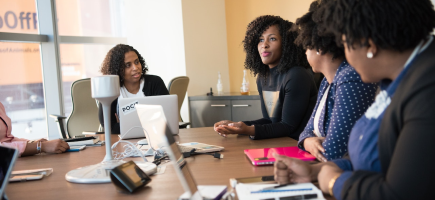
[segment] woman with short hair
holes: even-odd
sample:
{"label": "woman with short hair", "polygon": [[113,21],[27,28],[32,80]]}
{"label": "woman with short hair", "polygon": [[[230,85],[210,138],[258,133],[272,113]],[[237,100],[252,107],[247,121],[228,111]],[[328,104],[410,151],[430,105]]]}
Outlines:
{"label": "woman with short hair", "polygon": [[321,20],[321,15],[318,14],[319,3],[315,0],[310,6],[309,12],[297,19],[294,28],[299,34],[295,41],[296,44],[303,46],[306,50],[306,56],[314,72],[321,73],[325,76],[321,83],[318,95],[317,102],[310,119],[304,130],[300,135],[298,144],[299,148],[309,152],[319,160],[324,161],[340,158],[347,152],[347,144],[350,132],[355,123],[373,102],[377,88],[377,84],[371,84],[363,83],[359,75],[351,65],[346,61],[344,54],[344,48],[337,46],[334,34],[326,33],[325,29],[320,28],[318,24]]}
{"label": "woman with short hair", "polygon": [[364,82],[380,82],[381,91],[373,104],[354,126],[349,137],[348,150],[350,156],[329,162],[311,165],[297,159],[276,155],[275,178],[280,184],[290,182],[307,182],[317,180],[323,192],[331,194],[338,200],[345,199],[357,200],[362,199],[425,199],[432,197],[435,186],[435,176],[433,172],[435,152],[435,103],[435,42],[432,33],[435,26],[435,10],[430,0],[399,0],[329,0],[319,8],[325,11],[322,20],[325,27],[331,29],[339,42],[344,44],[346,59],[360,75]]}

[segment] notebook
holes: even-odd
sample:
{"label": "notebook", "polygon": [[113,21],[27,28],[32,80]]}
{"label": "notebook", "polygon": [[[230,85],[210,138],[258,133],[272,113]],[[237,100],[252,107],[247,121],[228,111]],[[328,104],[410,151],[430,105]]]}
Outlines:
{"label": "notebook", "polygon": [[[157,116],[150,115],[153,109],[147,105],[143,105],[139,104],[140,105],[136,105],[137,113],[143,128],[144,128],[143,132],[146,132],[145,136],[146,135],[148,143],[153,150],[159,149],[159,146],[157,144],[161,143],[160,133],[164,133],[166,127],[156,125],[153,118],[162,115],[167,115],[164,113],[153,113]],[[195,142],[191,142],[189,143],[185,143],[179,144],[183,152],[190,152],[194,148],[196,149],[195,152],[203,153],[208,152],[222,151],[225,147]],[[166,118],[165,123],[166,125]],[[162,123],[164,122],[159,122]]]}
{"label": "notebook", "polygon": [[315,186],[311,183],[301,183],[278,188],[271,190],[262,190],[265,188],[270,188],[268,187],[279,185],[277,184],[246,184],[240,183],[236,185],[236,190],[239,200],[263,200],[265,199],[270,200],[293,199],[305,199],[309,199],[306,197],[310,196],[309,200],[322,200],[326,199],[323,196],[322,191]]}
{"label": "notebook", "polygon": [[253,165],[270,165],[274,164],[275,160],[274,156],[273,158],[273,153],[276,153],[280,155],[285,155],[289,157],[292,157],[300,159],[306,161],[312,161],[316,159],[314,156],[307,152],[299,149],[296,145],[291,147],[280,147],[274,148],[252,149],[248,149],[244,150],[245,155],[248,157]]}
{"label": "notebook", "polygon": [[[139,117],[144,126],[143,122],[147,122],[146,124],[147,134],[148,138],[150,145],[160,149],[164,149],[167,154],[174,165],[174,168],[185,191],[187,191],[178,199],[188,199],[192,200],[207,199],[220,199],[226,191],[227,187],[225,185],[209,186],[198,186],[195,181],[192,175],[187,162],[185,160],[179,147],[176,143],[173,135],[169,130],[166,121],[165,115],[161,106],[159,105],[139,105],[137,106]],[[154,137],[148,137],[152,135]],[[151,141],[150,138],[154,138]]]}
{"label": "notebook", "polygon": [[[6,195],[4,193],[9,181],[9,177],[10,177],[16,160],[18,156],[18,150],[1,146],[0,147],[0,195],[0,199],[7,199]],[[1,197],[6,197],[4,198]]]}
{"label": "notebook", "polygon": [[152,96],[136,98],[122,98],[118,100],[119,109],[120,131],[120,139],[144,138],[145,137],[143,129],[141,127],[141,123],[138,117],[136,109],[136,104],[155,105],[161,105],[163,108],[165,116],[166,116],[169,128],[172,134],[179,134],[179,122],[178,103],[178,99],[177,95],[163,95],[159,96]]}

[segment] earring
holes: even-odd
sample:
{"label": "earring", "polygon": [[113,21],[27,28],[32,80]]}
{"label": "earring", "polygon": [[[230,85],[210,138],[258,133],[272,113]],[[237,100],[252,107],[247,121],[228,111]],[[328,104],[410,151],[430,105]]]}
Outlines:
{"label": "earring", "polygon": [[320,52],[317,51],[317,55],[320,55]]}
{"label": "earring", "polygon": [[367,58],[371,59],[372,57],[373,59],[373,53],[372,52],[368,52],[367,54]]}

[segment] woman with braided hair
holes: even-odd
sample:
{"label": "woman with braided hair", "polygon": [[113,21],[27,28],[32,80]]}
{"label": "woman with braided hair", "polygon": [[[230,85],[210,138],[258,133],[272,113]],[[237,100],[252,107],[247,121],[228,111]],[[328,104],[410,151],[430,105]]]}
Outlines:
{"label": "woman with braided hair", "polygon": [[261,101],[261,106],[263,118],[252,121],[234,122],[226,120],[215,123],[214,128],[220,135],[225,137],[230,134],[240,134],[249,135],[251,139],[263,139],[281,137],[290,137],[297,140],[299,136],[309,119],[317,99],[317,89],[313,78],[313,74],[306,58],[304,49],[294,44],[297,32],[290,30],[293,23],[283,19],[278,16],[265,15],[257,18],[248,25],[245,38],[243,41],[244,49],[246,53],[245,68],[250,70],[252,74],[257,75],[257,86]]}

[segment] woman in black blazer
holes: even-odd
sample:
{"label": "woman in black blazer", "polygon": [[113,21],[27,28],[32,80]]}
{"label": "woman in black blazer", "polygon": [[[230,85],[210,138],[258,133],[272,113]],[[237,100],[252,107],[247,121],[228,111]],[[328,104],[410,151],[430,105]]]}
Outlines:
{"label": "woman in black blazer", "polygon": [[418,199],[433,198],[433,188],[435,188],[435,173],[433,173],[435,152],[435,44],[434,37],[431,33],[435,27],[435,11],[430,0],[402,0],[398,1],[388,0],[323,0],[317,15],[322,15],[324,26],[332,31],[344,45],[346,58],[359,74],[364,82],[380,82],[381,90],[373,104],[354,126],[349,137],[347,158],[311,165],[299,160],[276,155],[275,178],[280,184],[291,182],[307,182],[317,180],[323,192],[328,193],[338,199]]}
{"label": "woman in black blazer", "polygon": [[[120,134],[118,99],[123,98],[142,97],[160,95],[168,95],[169,93],[162,79],[158,76],[145,74],[148,70],[145,61],[138,51],[131,46],[123,44],[118,44],[108,52],[104,60],[100,71],[105,75],[118,75],[120,79],[120,97],[112,102],[110,113],[112,134]],[[99,109],[99,120],[102,126],[104,125],[102,106],[100,104]]]}

